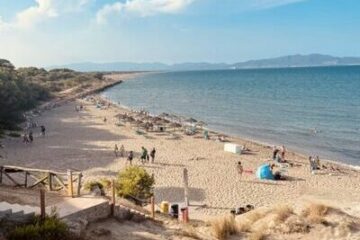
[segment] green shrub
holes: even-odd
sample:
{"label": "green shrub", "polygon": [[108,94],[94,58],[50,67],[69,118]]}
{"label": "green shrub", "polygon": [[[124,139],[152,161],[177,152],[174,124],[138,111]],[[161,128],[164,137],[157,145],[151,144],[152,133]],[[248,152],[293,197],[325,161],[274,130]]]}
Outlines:
{"label": "green shrub", "polygon": [[7,239],[10,240],[62,240],[69,239],[70,236],[67,225],[65,223],[58,219],[56,215],[46,217],[44,221],[40,221],[40,218],[36,217],[33,223],[31,224],[16,227],[7,234]]}
{"label": "green shrub", "polygon": [[16,132],[11,132],[7,134],[9,137],[17,137],[15,138],[20,137],[21,137],[21,134],[20,134]]}
{"label": "green shrub", "polygon": [[95,187],[99,187],[100,190],[103,190],[104,188],[104,187],[100,182],[96,181],[89,181],[84,184],[84,189],[88,191],[92,191]]}
{"label": "green shrub", "polygon": [[132,196],[137,198],[144,199],[149,198],[152,194],[153,185],[155,184],[154,177],[148,174],[145,169],[137,166],[130,166],[123,171],[119,173],[116,182],[116,190],[118,195],[123,197]]}

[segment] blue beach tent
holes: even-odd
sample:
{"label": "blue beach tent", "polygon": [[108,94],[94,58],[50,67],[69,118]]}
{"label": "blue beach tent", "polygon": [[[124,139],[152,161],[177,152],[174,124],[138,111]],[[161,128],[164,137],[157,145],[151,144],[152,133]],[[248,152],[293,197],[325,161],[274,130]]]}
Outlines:
{"label": "blue beach tent", "polygon": [[259,179],[264,179],[273,180],[274,178],[274,177],[270,168],[270,165],[268,164],[263,164],[265,165],[261,165],[257,170],[256,175]]}

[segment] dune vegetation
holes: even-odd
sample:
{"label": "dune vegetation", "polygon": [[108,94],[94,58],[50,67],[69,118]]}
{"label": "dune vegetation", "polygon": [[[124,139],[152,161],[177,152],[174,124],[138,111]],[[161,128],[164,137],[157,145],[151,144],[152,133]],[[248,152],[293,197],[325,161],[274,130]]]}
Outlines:
{"label": "dune vegetation", "polygon": [[11,130],[17,130],[17,124],[24,120],[23,112],[33,108],[40,103],[48,100],[59,95],[62,91],[76,87],[75,92],[92,86],[94,82],[98,82],[103,79],[103,75],[100,73],[84,73],[78,72],[68,69],[56,69],[48,71],[42,68],[29,67],[16,69],[14,65],[9,61],[4,59],[0,59],[0,134],[4,129]]}

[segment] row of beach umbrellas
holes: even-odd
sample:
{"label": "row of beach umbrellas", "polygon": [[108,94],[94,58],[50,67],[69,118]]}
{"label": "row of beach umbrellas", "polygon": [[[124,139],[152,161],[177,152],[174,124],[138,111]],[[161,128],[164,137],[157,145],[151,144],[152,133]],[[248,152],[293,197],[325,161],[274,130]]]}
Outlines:
{"label": "row of beach umbrellas", "polygon": [[172,128],[180,128],[184,126],[182,125],[188,125],[197,126],[201,127],[206,126],[206,123],[202,121],[197,121],[196,119],[192,118],[185,119],[181,117],[175,115],[171,115],[167,113],[163,113],[159,115],[154,117],[146,114],[140,113],[136,113],[134,114],[118,114],[114,117],[116,117],[120,120],[139,126],[139,127],[150,128],[156,125],[166,126]]}

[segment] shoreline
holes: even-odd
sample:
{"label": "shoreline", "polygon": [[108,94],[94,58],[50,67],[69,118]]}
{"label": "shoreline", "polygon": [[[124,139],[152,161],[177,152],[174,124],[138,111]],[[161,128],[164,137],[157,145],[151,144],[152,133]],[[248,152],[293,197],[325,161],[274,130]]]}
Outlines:
{"label": "shoreline", "polygon": [[[309,164],[306,158],[295,152],[288,151],[285,157],[294,166],[277,166],[275,170],[285,170],[290,179],[283,181],[259,180],[255,174],[257,168],[265,163],[271,164],[270,157],[272,153],[272,149],[262,144],[236,137],[229,136],[227,139],[236,144],[244,145],[252,151],[239,155],[224,151],[224,143],[215,140],[213,132],[209,132],[211,140],[205,140],[200,133],[189,136],[178,130],[162,132],[151,131],[144,134],[138,134],[136,125],[119,121],[116,115],[131,111],[113,104],[108,108],[106,104],[109,100],[101,98],[101,94],[96,94],[83,99],[68,102],[50,111],[45,111],[39,116],[34,117],[35,121],[46,127],[47,131],[46,137],[41,137],[39,128],[34,128],[34,142],[30,144],[23,144],[21,139],[7,138],[4,143],[7,153],[6,157],[1,161],[6,165],[22,166],[26,167],[57,170],[76,169],[83,172],[84,182],[102,179],[114,179],[117,174],[128,166],[126,158],[114,156],[114,144],[124,145],[126,151],[132,150],[135,154],[133,165],[145,168],[149,174],[154,174],[156,181],[154,190],[155,194],[156,204],[166,201],[180,204],[183,200],[183,168],[188,169],[189,177],[190,198],[193,205],[191,209],[191,217],[198,219],[207,219],[220,214],[228,213],[230,209],[248,204],[258,207],[268,206],[310,199],[327,200],[337,203],[346,202],[340,206],[356,206],[360,198],[360,186],[352,183],[360,181],[360,172],[331,163],[321,162],[329,168],[314,175],[309,170]],[[141,164],[140,157],[142,145],[148,149],[156,148],[156,159],[154,163]],[[238,161],[242,162],[244,169],[251,172],[240,175],[236,169],[236,165]],[[97,107],[97,101],[104,101],[104,108]],[[84,105],[84,110],[76,112],[76,106]],[[360,209],[354,208],[353,213],[360,214]],[[176,139],[171,137],[178,135]]]}
{"label": "shoreline", "polygon": [[[231,139],[248,142],[254,144],[256,144],[260,146],[268,148],[272,148],[272,147],[277,144],[273,144],[257,139],[249,138],[248,137],[230,134],[217,130],[210,128],[205,127],[204,129],[206,129],[210,132],[214,134],[220,135],[224,135]],[[109,102],[120,110],[133,111],[138,111],[138,110],[129,106],[120,104],[120,105],[114,101],[102,95],[102,91],[98,91],[95,95],[99,97],[101,99],[106,102]],[[360,165],[354,165],[345,163],[338,160],[334,160],[325,158],[321,158],[321,162],[325,162],[342,167],[358,171],[360,172]],[[304,158],[308,158],[308,155],[304,153],[285,146],[287,150],[288,153],[292,153],[300,157]],[[156,116],[156,114],[152,114],[150,111],[150,115],[155,116]],[[179,116],[178,112],[173,115]],[[190,118],[193,116],[185,116],[184,117]],[[114,84],[114,86],[122,83],[120,82],[121,83]],[[137,76],[133,76],[135,77],[130,79],[133,79]]]}

